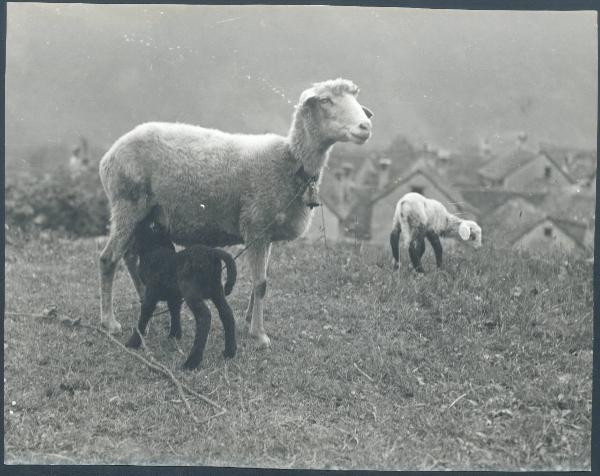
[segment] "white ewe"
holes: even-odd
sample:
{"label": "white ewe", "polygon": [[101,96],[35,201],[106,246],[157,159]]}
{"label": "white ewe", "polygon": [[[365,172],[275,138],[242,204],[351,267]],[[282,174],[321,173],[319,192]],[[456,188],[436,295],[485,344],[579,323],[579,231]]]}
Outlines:
{"label": "white ewe", "polygon": [[142,124],[118,139],[101,160],[100,176],[111,206],[111,228],[108,242],[100,257],[101,299],[101,324],[112,332],[120,332],[120,324],[115,320],[112,308],[112,286],[116,264],[123,256],[140,296],[144,291],[136,271],[136,257],[131,246],[132,236],[137,224],[146,217],[153,207],[159,207],[159,221],[166,226],[173,242],[185,246],[198,243],[210,246],[222,246],[245,243],[252,274],[253,288],[247,312],[251,335],[257,339],[260,346],[270,346],[270,341],[263,327],[263,300],[266,290],[266,273],[272,241],[295,239],[307,229],[312,213],[303,194],[314,195],[314,190],[306,191],[313,184],[318,185],[331,148],[338,141],[364,144],[371,136],[371,112],[357,102],[358,87],[350,81],[338,79],[315,84],[301,94],[287,138],[273,134],[255,135],[232,134],[185,124],[163,123]]}
{"label": "white ewe", "polygon": [[425,237],[429,241],[435,253],[437,266],[442,267],[442,246],[439,237],[450,237],[469,242],[475,248],[481,247],[482,231],[480,227],[476,222],[469,220],[464,220],[448,212],[444,205],[433,199],[429,199],[418,193],[406,193],[398,202],[393,219],[392,231],[390,235],[390,242],[394,259],[394,269],[399,268],[399,239],[402,232],[403,246],[408,249],[410,258],[413,266],[417,272],[424,272],[420,261],[425,249]]}

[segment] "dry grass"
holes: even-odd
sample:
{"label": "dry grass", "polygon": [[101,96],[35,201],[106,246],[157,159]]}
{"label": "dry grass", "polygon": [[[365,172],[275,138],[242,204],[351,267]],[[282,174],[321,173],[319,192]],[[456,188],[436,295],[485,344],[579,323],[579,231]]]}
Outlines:
{"label": "dry grass", "polygon": [[[103,336],[88,329],[61,325],[55,320],[31,317],[53,303],[61,314],[95,324],[100,313],[95,244],[91,240],[75,242],[53,238],[43,242],[36,240],[6,250],[6,311],[24,313],[5,316],[5,380],[4,389],[5,463],[90,463],[179,464],[313,468],[428,469],[590,469],[592,357],[592,269],[590,264],[528,261],[488,249],[478,253],[460,250],[448,257],[445,271],[436,272],[429,254],[424,264],[429,274],[392,274],[386,250],[339,245],[329,248],[300,242],[274,247],[266,309],[266,325],[274,345],[271,351],[258,351],[239,326],[239,354],[231,362],[222,360],[223,334],[215,313],[203,364],[196,373],[179,370],[183,359],[167,336],[167,315],[153,319],[146,345],[183,382],[227,408],[227,413],[198,426],[192,421],[172,383],[122,351]],[[134,325],[138,310],[132,284],[122,268],[116,282],[115,308],[124,330]],[[244,311],[250,287],[244,261],[230,303],[238,316]],[[186,310],[183,320],[184,336],[180,347],[187,353],[192,341],[192,323]],[[191,407],[200,420],[216,411],[198,399],[190,398]],[[129,331],[118,337],[124,343]]]}

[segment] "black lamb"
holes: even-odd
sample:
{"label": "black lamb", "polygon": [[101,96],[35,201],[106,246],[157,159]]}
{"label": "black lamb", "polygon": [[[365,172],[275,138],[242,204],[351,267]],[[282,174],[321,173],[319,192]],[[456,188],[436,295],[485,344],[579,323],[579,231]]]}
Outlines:
{"label": "black lamb", "polygon": [[[138,326],[127,343],[128,347],[138,348],[141,344],[140,332],[145,335],[147,325],[159,301],[166,301],[171,316],[170,337],[181,338],[180,310],[184,300],[195,317],[196,327],[195,339],[187,361],[182,365],[186,369],[196,369],[201,362],[211,323],[211,313],[204,300],[210,299],[217,309],[224,328],[225,340],[224,358],[234,357],[236,351],[235,322],[232,311],[225,297],[231,293],[236,280],[237,272],[235,262],[231,255],[225,251],[200,245],[195,245],[177,253],[164,227],[155,221],[152,214],[138,225],[135,235],[135,248],[139,256],[139,275],[145,287]],[[227,269],[227,278],[224,288],[221,281],[223,262]]]}

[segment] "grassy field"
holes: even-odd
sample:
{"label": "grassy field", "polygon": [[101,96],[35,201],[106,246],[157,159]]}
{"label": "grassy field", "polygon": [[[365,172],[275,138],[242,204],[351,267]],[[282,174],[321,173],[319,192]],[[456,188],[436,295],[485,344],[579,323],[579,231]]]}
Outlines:
{"label": "grassy field", "polygon": [[[273,343],[272,350],[258,352],[240,324],[238,328],[238,355],[231,362],[222,360],[223,330],[215,313],[203,364],[197,372],[180,371],[184,358],[167,337],[167,315],[159,315],[151,323],[147,344],[157,358],[183,382],[224,406],[228,413],[195,426],[172,383],[131,357],[98,332],[38,317],[49,305],[56,305],[58,314],[96,324],[100,315],[95,243],[91,240],[70,241],[53,237],[44,241],[33,240],[17,247],[7,244],[4,391],[5,463],[87,463],[180,464],[312,468],[435,469],[590,469],[592,359],[592,264],[558,261],[551,263],[520,259],[504,252],[460,250],[448,255],[445,270],[436,272],[429,251],[424,262],[428,274],[392,273],[387,250],[348,245],[322,246],[300,242],[278,245],[273,250],[265,314],[266,327]],[[137,318],[138,308],[133,286],[122,266],[116,279],[115,314],[126,330],[118,339],[124,343]],[[244,311],[250,287],[246,265],[239,261],[239,279],[230,301],[237,317]],[[187,354],[191,346],[193,322],[187,309],[183,317],[182,350]],[[190,405],[199,419],[213,415],[214,409],[190,396]]]}

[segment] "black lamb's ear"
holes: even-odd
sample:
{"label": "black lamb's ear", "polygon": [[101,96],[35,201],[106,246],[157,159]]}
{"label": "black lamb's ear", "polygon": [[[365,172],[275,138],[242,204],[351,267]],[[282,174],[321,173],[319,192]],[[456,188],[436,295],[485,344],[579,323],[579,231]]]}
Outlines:
{"label": "black lamb's ear", "polygon": [[368,108],[364,106],[362,106],[362,108],[366,115],[369,120],[372,116],[373,118],[373,112]]}

